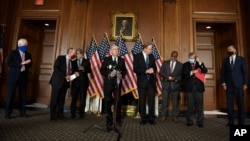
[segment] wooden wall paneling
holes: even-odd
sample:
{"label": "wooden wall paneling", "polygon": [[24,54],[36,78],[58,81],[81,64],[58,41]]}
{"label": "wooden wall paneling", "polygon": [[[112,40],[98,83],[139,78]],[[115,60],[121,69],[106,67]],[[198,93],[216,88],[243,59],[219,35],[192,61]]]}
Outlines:
{"label": "wooden wall paneling", "polygon": [[193,13],[200,14],[234,14],[234,15],[238,13],[237,8],[237,0],[208,0],[210,1],[204,0],[192,0],[193,6],[192,8],[193,12]]}
{"label": "wooden wall paneling", "polygon": [[20,10],[33,10],[31,11],[35,10],[33,11],[42,10],[59,10],[60,8],[60,4],[62,0],[45,0],[45,1],[44,5],[35,5],[35,0],[21,0],[20,6]]}
{"label": "wooden wall paneling", "polygon": [[179,45],[179,27],[178,8],[178,3],[164,3],[163,13],[164,17],[163,19],[164,19],[163,23],[164,27],[163,31],[164,43],[164,50],[163,54],[166,59],[170,57],[170,53],[174,50],[178,49]]}
{"label": "wooden wall paneling", "polygon": [[70,25],[69,38],[69,47],[80,48],[82,49],[85,36],[86,25],[87,21],[87,3],[86,1],[82,1],[80,2],[73,2],[71,10],[71,15],[69,18]]}
{"label": "wooden wall paneling", "polygon": [[180,46],[175,48],[177,49],[177,52],[179,49],[179,55],[178,57],[180,61],[184,62],[187,60],[188,54],[190,50],[190,48],[193,48],[193,46],[191,46],[193,37],[193,35],[191,31],[192,27],[191,13],[191,9],[190,5],[191,1],[189,0],[180,0],[182,1],[178,1],[179,5],[179,26],[180,42]]}

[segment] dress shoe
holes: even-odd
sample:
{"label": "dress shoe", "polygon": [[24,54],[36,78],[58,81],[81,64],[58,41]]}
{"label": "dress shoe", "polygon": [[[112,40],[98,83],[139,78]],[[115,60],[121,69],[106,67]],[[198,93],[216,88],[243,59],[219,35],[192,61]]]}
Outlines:
{"label": "dress shoe", "polygon": [[198,127],[200,128],[204,128],[204,125],[203,124],[199,124]]}
{"label": "dress shoe", "polygon": [[172,120],[174,121],[172,122],[178,123],[179,122],[178,118],[174,117]]}
{"label": "dress shoe", "polygon": [[3,118],[7,119],[11,119],[11,116],[9,115],[5,115],[5,117]]}
{"label": "dress shoe", "polygon": [[189,127],[193,125],[193,123],[187,123],[186,125]]}
{"label": "dress shoe", "polygon": [[112,130],[114,130],[114,129],[113,125],[107,125],[106,128],[107,133],[108,132]]}
{"label": "dress shoe", "polygon": [[82,115],[79,115],[79,119],[83,119],[84,118],[84,114],[80,114]]}
{"label": "dress shoe", "polygon": [[234,123],[229,123],[225,126],[229,127],[234,125]]}
{"label": "dress shoe", "polygon": [[161,117],[160,120],[162,122],[166,121],[167,118],[164,116],[165,117]]}
{"label": "dress shoe", "polygon": [[151,125],[155,125],[156,124],[154,120],[150,120],[148,121]]}
{"label": "dress shoe", "polygon": [[75,113],[74,115],[73,113],[71,116],[72,119],[75,119],[76,117]]}
{"label": "dress shoe", "polygon": [[146,120],[141,120],[140,123],[140,125],[145,125],[146,124]]}
{"label": "dress shoe", "polygon": [[28,118],[29,117],[25,114],[20,114],[20,117]]}

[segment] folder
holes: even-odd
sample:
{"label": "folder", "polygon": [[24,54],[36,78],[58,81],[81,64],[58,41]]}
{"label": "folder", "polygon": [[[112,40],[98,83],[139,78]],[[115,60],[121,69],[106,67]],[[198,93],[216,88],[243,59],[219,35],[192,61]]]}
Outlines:
{"label": "folder", "polygon": [[206,80],[205,76],[205,73],[202,73],[200,68],[198,68],[198,72],[196,74],[195,72],[195,77],[202,81],[204,84]]}

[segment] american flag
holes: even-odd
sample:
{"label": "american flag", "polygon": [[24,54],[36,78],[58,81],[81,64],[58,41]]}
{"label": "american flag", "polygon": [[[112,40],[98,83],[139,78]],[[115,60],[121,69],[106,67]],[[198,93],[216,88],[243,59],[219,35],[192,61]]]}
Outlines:
{"label": "american flag", "polygon": [[122,84],[122,94],[125,94],[130,92],[136,89],[137,85],[136,87],[136,79],[135,79],[136,77],[134,73],[133,74],[132,56],[128,51],[125,43],[121,36],[117,36],[119,37],[115,40],[114,44],[120,47],[120,56],[124,58],[126,67],[127,69],[127,73],[124,78]]}
{"label": "american flag", "polygon": [[160,55],[157,49],[156,44],[154,40],[154,38],[152,38],[152,42],[153,46],[152,48],[152,52],[154,56],[157,69],[156,76],[156,94],[159,95],[160,95],[162,91],[161,80],[160,73],[159,75],[160,68],[162,65],[163,61],[160,57]]}
{"label": "american flag", "polygon": [[100,72],[101,62],[99,58],[99,56],[97,50],[97,44],[94,37],[92,37],[90,44],[89,44],[87,49],[86,52],[87,59],[89,59],[91,64],[92,72],[92,78],[90,78],[90,86],[88,90],[88,91],[91,97],[92,96],[96,94],[98,94],[100,98],[102,98],[104,97],[103,90],[103,80],[102,76]]}
{"label": "american flag", "polygon": [[2,70],[3,59],[3,55],[4,41],[4,32],[2,32],[0,36],[0,76],[1,78]]}
{"label": "american flag", "polygon": [[104,60],[105,57],[110,55],[110,47],[109,40],[107,35],[106,33],[100,44],[98,48],[98,52],[100,59],[100,60]]}
{"label": "american flag", "polygon": [[141,52],[142,50],[143,43],[141,38],[139,33],[138,36],[138,37],[135,43],[133,48],[132,48],[131,52],[133,56]]}
{"label": "american flag", "polygon": [[[133,48],[132,48],[131,52],[133,56],[141,52],[142,50],[143,43],[141,38],[139,33],[138,36]],[[137,99],[139,98],[139,95],[137,89],[132,92],[134,97]],[[135,79],[137,83],[137,78],[135,78]]]}

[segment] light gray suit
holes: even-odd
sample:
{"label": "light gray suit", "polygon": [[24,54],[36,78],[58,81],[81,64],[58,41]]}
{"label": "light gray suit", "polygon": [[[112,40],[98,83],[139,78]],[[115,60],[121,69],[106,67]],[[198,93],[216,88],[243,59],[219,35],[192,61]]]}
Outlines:
{"label": "light gray suit", "polygon": [[[176,63],[173,71],[171,72],[170,66],[171,60],[166,60],[168,61],[164,61],[160,69],[160,74],[162,78],[162,101],[161,112],[161,116],[167,116],[168,114],[168,99],[170,94],[171,94],[173,106],[172,115],[173,118],[177,118],[179,113],[179,99],[181,87],[181,82],[182,68],[183,64],[180,62],[176,60]],[[169,77],[173,77],[176,79],[172,80],[173,81],[166,79]]]}

